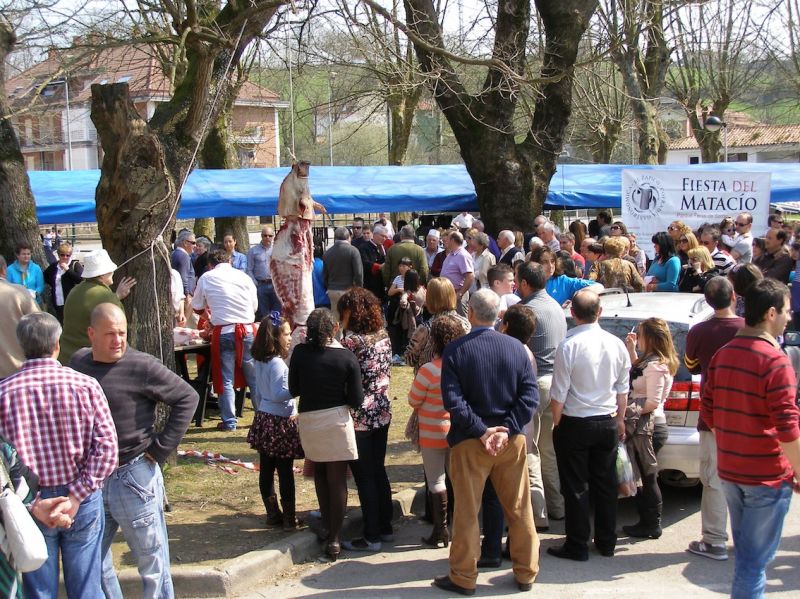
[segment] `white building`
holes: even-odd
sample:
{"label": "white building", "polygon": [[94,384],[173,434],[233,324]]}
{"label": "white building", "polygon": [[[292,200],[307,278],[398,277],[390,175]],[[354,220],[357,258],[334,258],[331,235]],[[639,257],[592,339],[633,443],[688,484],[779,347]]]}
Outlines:
{"label": "white building", "polygon": [[[792,125],[767,125],[755,123],[749,125],[729,124],[727,128],[727,162],[756,162],[795,163],[800,162],[800,124]],[[669,145],[667,164],[701,164],[701,152],[693,135],[672,141]],[[725,128],[719,134],[724,145],[726,134]],[[724,156],[725,145],[720,150]],[[720,162],[725,160],[722,156]]]}

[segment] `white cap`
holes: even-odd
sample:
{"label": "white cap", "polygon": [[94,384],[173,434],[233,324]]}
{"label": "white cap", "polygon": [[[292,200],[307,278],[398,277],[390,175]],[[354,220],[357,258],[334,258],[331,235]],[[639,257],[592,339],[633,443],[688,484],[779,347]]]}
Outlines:
{"label": "white cap", "polygon": [[87,253],[84,257],[84,269],[82,273],[82,278],[86,279],[95,277],[114,272],[118,267],[110,258],[106,250],[101,249]]}
{"label": "white cap", "polygon": [[428,232],[427,237],[433,237],[437,239],[440,239],[440,233],[438,229],[432,229]]}

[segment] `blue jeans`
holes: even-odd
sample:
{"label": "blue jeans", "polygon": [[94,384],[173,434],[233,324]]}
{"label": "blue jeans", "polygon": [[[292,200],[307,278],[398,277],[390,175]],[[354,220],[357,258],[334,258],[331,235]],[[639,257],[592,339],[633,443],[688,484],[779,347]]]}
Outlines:
{"label": "blue jeans", "polygon": [[257,288],[258,308],[256,314],[256,320],[260,322],[260,320],[267,316],[273,311],[282,312],[282,304],[276,293],[272,281],[268,282],[261,282],[257,283]]}
{"label": "blue jeans", "polygon": [[159,466],[141,456],[120,467],[104,482],[103,496],[106,518],[106,525],[102,541],[103,563],[103,586],[107,599],[122,599],[123,595],[113,565],[113,556],[110,548],[117,529],[121,528],[126,541],[136,562],[143,585],[143,597],[147,599],[174,597],[170,569],[169,546],[163,508],[165,495],[163,477]]}
{"label": "blue jeans", "polygon": [[[31,599],[53,599],[58,596],[59,578],[59,550],[64,572],[64,580],[67,596],[71,599],[100,599],[104,597],[101,585],[101,542],[104,525],[104,519],[102,494],[99,489],[81,503],[70,529],[57,528],[51,529],[36,521],[44,536],[48,550],[48,559],[40,569],[23,575],[24,597]],[[59,496],[67,496],[69,492],[66,486],[40,488],[41,498],[49,498]]]}
{"label": "blue jeans", "polygon": [[482,513],[482,526],[483,538],[481,544],[480,557],[485,559],[498,560],[502,559],[502,538],[505,528],[505,521],[502,506],[490,479],[487,479],[485,485],[482,497],[481,507]]}
{"label": "blue jeans", "polygon": [[[231,332],[220,335],[220,344],[221,366],[223,382],[223,392],[219,399],[219,405],[223,424],[229,428],[236,428],[237,420],[235,411],[234,372],[236,355],[235,346],[235,333]],[[254,403],[257,401],[253,361],[251,354],[251,348],[253,341],[253,335],[250,331],[243,339],[244,347],[243,351],[242,368],[248,385],[251,391],[251,398]]]}
{"label": "blue jeans", "polygon": [[755,599],[763,597],[766,584],[765,568],[773,559],[780,541],[784,519],[790,504],[792,489],[788,483],[783,483],[780,488],[736,484],[722,480],[728,506],[733,536],[735,555],[735,568],[731,596],[735,599]]}

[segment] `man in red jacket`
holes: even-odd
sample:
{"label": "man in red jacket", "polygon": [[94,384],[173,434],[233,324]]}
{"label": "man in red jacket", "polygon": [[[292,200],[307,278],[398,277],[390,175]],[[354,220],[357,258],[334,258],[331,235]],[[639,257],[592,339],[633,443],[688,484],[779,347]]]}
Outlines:
{"label": "man in red jacket", "polygon": [[777,343],[791,317],[789,289],[774,279],[762,279],[745,296],[745,327],[713,357],[703,389],[701,416],[716,436],[719,476],[722,480],[730,516],[736,559],[732,595],[734,599],[763,597],[766,582],[765,569],[773,558],[779,544],[784,519],[789,507],[793,486],[796,490],[800,467],[800,411],[795,403],[796,379],[790,362]]}

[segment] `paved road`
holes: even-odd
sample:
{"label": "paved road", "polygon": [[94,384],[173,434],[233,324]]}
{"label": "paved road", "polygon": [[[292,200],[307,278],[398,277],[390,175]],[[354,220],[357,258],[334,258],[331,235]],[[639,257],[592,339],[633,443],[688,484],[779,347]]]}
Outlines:
{"label": "paved road", "polygon": [[[615,558],[605,558],[591,552],[589,562],[579,563],[553,558],[545,553],[545,547],[561,544],[564,522],[556,522],[549,532],[541,535],[541,571],[532,592],[541,597],[627,597],[639,599],[655,593],[663,597],[721,597],[729,594],[733,568],[733,558],[726,562],[717,562],[684,552],[688,542],[700,536],[699,493],[696,489],[666,489],[665,494],[665,531],[661,539],[635,542],[621,537]],[[396,529],[396,542],[380,554],[357,554],[344,552],[336,564],[303,564],[247,595],[245,599],[304,597],[378,597],[382,599],[432,597],[446,597],[445,593],[430,586],[433,577],[447,572],[447,550],[420,549],[418,538],[429,531],[429,525],[410,519]],[[795,496],[786,523],[780,550],[768,574],[768,592],[774,597],[800,597],[800,497]],[[504,562],[504,568],[479,573],[477,595],[484,597],[519,595],[508,562]],[[634,507],[629,499],[622,502],[619,524],[631,523],[634,519]]]}

